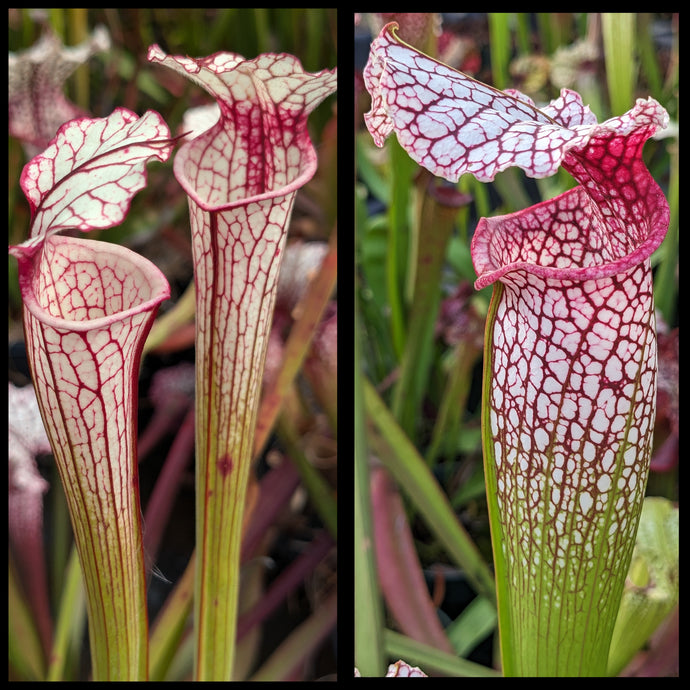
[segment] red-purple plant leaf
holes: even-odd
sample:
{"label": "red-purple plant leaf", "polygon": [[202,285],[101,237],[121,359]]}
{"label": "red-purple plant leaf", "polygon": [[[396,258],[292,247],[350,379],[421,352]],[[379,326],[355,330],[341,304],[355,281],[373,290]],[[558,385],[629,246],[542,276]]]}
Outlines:
{"label": "red-purple plant leaf", "polygon": [[651,472],[667,472],[677,468],[679,456],[679,408],[678,404],[679,384],[679,333],[678,328],[669,331],[665,328],[658,336],[659,361],[657,407],[657,416],[655,430],[655,452],[651,462]]}
{"label": "red-purple plant leaf", "polygon": [[47,147],[62,124],[77,117],[88,115],[65,98],[63,91],[65,81],[70,74],[97,52],[108,50],[110,46],[110,39],[105,27],[97,27],[89,38],[78,46],[70,47],[63,46],[56,35],[49,28],[32,47],[18,53],[9,53],[8,65],[9,107],[9,133],[33,149],[40,151]]}
{"label": "red-purple plant leaf", "polygon": [[21,176],[21,186],[30,203],[32,215],[31,238],[38,238],[63,229],[72,228],[84,231],[111,227],[123,221],[128,210],[132,197],[146,185],[146,162],[152,158],[163,162],[169,157],[173,145],[167,125],[158,113],[150,110],[141,118],[127,109],[119,108],[106,118],[98,119],[81,118],[64,124],[49,147],[25,166]]}
{"label": "red-purple plant leaf", "polygon": [[328,417],[332,430],[337,433],[337,304],[334,299],[328,305],[317,331],[309,353],[304,363],[302,371],[309,382],[316,398]]}
{"label": "red-purple plant leaf", "polygon": [[403,633],[412,639],[433,646],[437,649],[452,654],[453,648],[442,627],[427,588],[401,498],[394,483],[384,467],[371,468],[371,497],[377,567],[381,589],[389,610]]}
{"label": "red-purple plant leaf", "polygon": [[221,116],[209,130],[182,146],[174,161],[175,176],[189,197],[196,287],[197,445],[197,543],[201,554],[197,562],[195,623],[197,631],[196,679],[228,680],[233,664],[237,583],[243,512],[263,368],[279,272],[292,207],[297,190],[315,174],[317,158],[307,130],[307,115],[337,87],[335,69],[308,74],[294,56],[268,53],[251,60],[226,52],[199,59],[167,55],[156,45],[149,47],[148,60],[167,66],[200,85],[217,99]]}

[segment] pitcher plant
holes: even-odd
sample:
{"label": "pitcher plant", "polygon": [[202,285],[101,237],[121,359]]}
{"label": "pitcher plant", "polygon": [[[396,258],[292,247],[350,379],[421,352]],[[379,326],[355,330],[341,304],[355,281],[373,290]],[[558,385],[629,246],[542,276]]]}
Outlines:
{"label": "pitcher plant", "polygon": [[434,174],[455,183],[466,172],[487,183],[508,166],[521,167],[530,178],[553,176],[562,166],[581,185],[547,201],[509,215],[481,219],[470,244],[477,289],[494,285],[485,331],[482,430],[485,477],[494,560],[503,675],[605,675],[614,623],[633,550],[648,475],[655,418],[657,354],[650,257],[663,241],[669,222],[669,205],[641,158],[644,141],[668,125],[668,114],[653,98],[639,99],[629,112],[600,123],[576,92],[563,88],[559,98],[540,108],[522,92],[492,88],[419,52],[396,36],[397,23],[390,23],[373,42],[363,77],[372,102],[364,121],[378,146],[392,133],[413,159]]}
{"label": "pitcher plant", "polygon": [[136,453],[138,369],[142,347],[160,303],[170,296],[168,281],[153,263],[118,245],[57,234],[66,229],[85,231],[118,225],[127,213],[131,197],[146,184],[145,163],[152,158],[165,162],[173,148],[168,129],[158,114],[151,111],[141,118],[122,108],[106,119],[75,119],[61,127],[52,144],[24,167],[21,183],[32,210],[30,239],[9,249],[18,260],[27,351],[39,405],[65,491],[85,581],[94,678],[98,680],[141,680],[147,678],[148,642],[144,562]]}
{"label": "pitcher plant", "polygon": [[[241,557],[255,559],[258,571],[264,567],[254,553],[268,524],[295,491],[300,475],[289,462],[265,486],[280,501],[259,518],[250,511],[262,490],[254,480],[251,503],[247,498],[253,463],[277,417],[284,391],[273,392],[271,408],[258,439],[256,425],[279,274],[296,194],[317,172],[317,156],[306,125],[309,114],[336,89],[336,69],[307,73],[297,58],[286,53],[263,53],[251,60],[225,51],[200,59],[168,55],[152,44],[147,57],[196,82],[218,100],[217,122],[199,135],[182,131],[177,139],[186,139],[174,161],[174,174],[188,198],[195,282],[196,382],[194,415],[184,418],[187,436],[193,422],[196,435],[196,543],[198,549],[148,637],[147,583],[137,461],[138,375],[144,344],[160,304],[170,297],[170,286],[162,271],[147,259],[115,243],[75,238],[74,233],[109,228],[123,221],[134,195],[146,184],[146,161],[167,161],[176,142],[160,114],[149,110],[142,118],[126,108],[117,108],[106,118],[79,117],[62,125],[48,147],[25,166],[20,182],[31,209],[30,238],[9,248],[17,259],[29,363],[41,413],[65,491],[85,583],[93,680],[141,680],[162,679],[181,647],[193,589],[194,680],[233,680],[238,639],[275,609],[276,603],[333,549],[335,536],[335,502],[315,468],[305,468],[324,500],[316,508],[329,515],[325,531],[263,603],[238,623]],[[334,311],[336,243],[335,231],[312,285],[304,280],[303,321],[290,351],[290,374],[277,367],[281,386],[289,387],[307,356],[321,320]],[[301,658],[331,633],[336,621],[336,595],[332,593],[254,678],[292,677]],[[333,376],[333,370],[313,364],[315,376]],[[296,433],[286,422],[286,434]]]}
{"label": "pitcher plant", "polygon": [[227,679],[233,666],[232,654],[216,655],[209,639],[232,651],[234,647],[239,581],[239,557],[246,490],[252,455],[260,388],[279,271],[295,194],[316,172],[317,159],[307,131],[307,115],[336,88],[336,70],[307,74],[295,57],[268,53],[250,61],[231,53],[218,53],[203,60],[167,55],[156,44],[149,49],[149,60],[159,62],[196,82],[218,100],[220,116],[216,125],[181,148],[174,162],[175,176],[189,198],[195,268],[196,306],[197,532],[198,551],[195,602],[197,679]]}

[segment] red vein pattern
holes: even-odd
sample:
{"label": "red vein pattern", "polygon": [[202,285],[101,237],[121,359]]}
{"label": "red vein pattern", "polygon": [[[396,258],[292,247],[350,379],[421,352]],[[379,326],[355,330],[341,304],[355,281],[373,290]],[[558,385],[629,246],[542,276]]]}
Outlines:
{"label": "red vein pattern", "polygon": [[[107,227],[123,220],[132,196],[146,184],[145,162],[150,158],[166,160],[172,148],[167,127],[157,113],[148,113],[142,118],[121,108],[106,119],[81,119],[64,124],[47,150],[26,164],[20,180],[32,210],[32,238],[9,250],[19,260],[19,278],[24,308],[24,326],[30,366],[42,416],[66,494],[86,586],[94,677],[101,680],[145,679],[147,669],[147,633],[145,580],[136,456],[136,426],[138,369],[142,347],[160,303],[171,294],[165,277],[151,262],[116,244],[60,236],[56,232],[69,226],[84,230]],[[123,630],[131,631],[123,645]]]}
{"label": "red vein pattern", "polygon": [[[372,94],[372,109],[365,119],[378,146],[393,131],[411,156],[434,173],[455,181],[466,171],[485,181],[512,164],[534,177],[550,176],[561,165],[583,185],[518,213],[479,221],[471,246],[478,290],[499,280],[487,326],[486,362],[490,383],[485,389],[485,459],[489,500],[496,501],[501,520],[493,539],[498,578],[507,577],[507,601],[499,602],[512,618],[516,671],[553,675],[595,668],[603,674],[617,607],[632,553],[649,468],[656,399],[656,342],[650,256],[663,240],[669,221],[669,205],[641,159],[644,141],[668,123],[668,115],[656,101],[639,99],[630,112],[599,124],[577,94],[563,89],[561,97],[539,112],[523,94],[501,92],[454,71],[400,42],[389,24],[374,42],[365,78]],[[581,650],[597,650],[594,666]]]}
{"label": "red vein pattern", "polygon": [[[239,541],[230,543],[229,535],[241,527],[263,367],[273,311],[279,269],[296,191],[313,176],[318,161],[307,131],[307,117],[336,87],[336,70],[306,73],[297,59],[287,54],[265,54],[251,60],[227,52],[198,59],[167,55],[156,45],[149,47],[149,60],[165,65],[200,85],[218,100],[221,116],[216,124],[181,148],[174,160],[175,176],[189,197],[195,269],[197,307],[196,338],[197,360],[197,542],[204,555],[197,562],[200,569],[208,559],[236,565],[239,557]],[[224,568],[216,580],[205,572],[204,596],[222,601],[229,608],[236,593],[237,573],[234,567]],[[209,632],[217,648],[233,649],[234,629],[221,628]],[[209,609],[196,597],[198,629],[214,628],[213,620],[199,622],[198,613]],[[228,656],[215,662],[223,678],[233,659]],[[227,621],[218,606],[218,618]],[[222,458],[231,458],[231,463],[217,462]]]}
{"label": "red vein pattern", "polygon": [[[23,287],[25,330],[34,384],[67,499],[85,579],[90,625],[97,630],[134,629],[145,614],[145,592],[136,450],[137,379],[141,348],[152,324],[158,303],[169,296],[169,287],[163,275],[132,251],[109,243],[57,236],[47,239],[42,266]],[[137,652],[132,634],[131,658],[117,677],[124,678],[133,664],[145,663],[146,659],[133,660]],[[120,604],[93,604],[104,600],[102,586],[117,588],[109,592]]]}
{"label": "red vein pattern", "polygon": [[372,44],[369,60],[363,74],[366,87],[372,97],[371,111],[365,115],[365,122],[377,145],[381,146],[394,130],[401,145],[415,161],[435,174],[455,182],[464,173],[472,173],[479,181],[492,181],[496,173],[512,166],[522,167],[531,177],[546,177],[555,174],[568,146],[583,144],[589,127],[596,120],[588,107],[583,106],[579,94],[564,89],[560,98],[543,110],[537,109],[531,99],[516,91],[502,92],[475,80],[423,54],[404,43],[394,33],[396,23],[386,25]]}
{"label": "red vein pattern", "polygon": [[32,216],[31,237],[36,238],[68,228],[86,231],[114,226],[121,222],[127,214],[132,197],[146,185],[145,164],[151,157],[163,162],[169,157],[172,147],[169,129],[158,113],[150,111],[140,118],[135,113],[119,107],[108,118],[94,119],[84,118],[73,120],[62,126],[48,148],[24,167],[20,180],[22,188],[30,204]]}
{"label": "red vein pattern", "polygon": [[[641,160],[642,144],[654,130],[644,122],[622,136],[608,132],[590,139],[586,149],[568,153],[565,166],[586,185],[519,213],[480,221],[471,246],[480,287],[499,279],[504,287],[490,332],[492,384],[489,394],[489,417],[498,504],[502,514],[502,548],[510,576],[512,610],[516,620],[530,621],[536,610],[542,613],[522,640],[528,646],[547,637],[559,615],[545,615],[536,598],[548,590],[551,610],[557,613],[563,605],[588,618],[587,633],[592,644],[607,647],[633,546],[649,468],[656,399],[656,337],[649,256],[660,245],[668,225],[668,205]],[[547,662],[543,642],[540,656],[544,668],[578,668],[582,660],[568,657],[570,631],[562,630],[560,656]],[[599,584],[588,600],[584,594],[593,580]]]}

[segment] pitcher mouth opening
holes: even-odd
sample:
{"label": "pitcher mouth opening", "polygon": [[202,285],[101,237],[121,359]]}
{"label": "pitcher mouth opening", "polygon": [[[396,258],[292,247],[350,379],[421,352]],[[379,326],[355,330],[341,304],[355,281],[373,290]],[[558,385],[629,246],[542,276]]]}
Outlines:
{"label": "pitcher mouth opening", "polygon": [[[46,239],[44,248],[29,258],[24,258],[25,267],[20,270],[20,285],[25,306],[38,321],[57,329],[75,331],[88,331],[107,327],[116,322],[140,313],[151,311],[171,295],[169,283],[161,271],[149,260],[122,246],[102,241],[55,235]],[[121,293],[119,301],[108,294],[106,282],[94,282],[93,296],[100,298],[100,304],[89,305],[83,298],[84,291],[76,285],[62,287],[54,285],[51,292],[38,293],[38,271],[42,262],[50,261],[49,271],[55,264],[44,254],[46,246],[51,250],[56,250],[60,247],[69,246],[71,250],[65,259],[66,265],[76,266],[87,263],[94,267],[94,275],[101,279],[103,273],[109,273],[119,282]],[[68,292],[73,289],[79,292],[83,304],[78,304],[70,315],[51,313],[49,293],[56,296],[54,303],[75,305],[75,301],[70,299]],[[77,282],[85,279],[84,274],[75,269],[70,278]],[[89,312],[101,313],[97,316],[89,316]],[[66,274],[62,273],[59,279],[64,280]]]}
{"label": "pitcher mouth opening", "polygon": [[[276,198],[281,198],[295,192],[306,184],[315,174],[318,162],[316,152],[310,142],[301,150],[297,176],[285,183],[269,189],[265,184],[262,189],[245,193],[246,185],[219,193],[218,190],[210,189],[210,194],[202,194],[199,186],[194,180],[194,175],[187,174],[187,166],[196,176],[203,167],[198,161],[192,159],[191,154],[194,149],[216,136],[218,132],[218,124],[198,138],[184,144],[177,153],[173,163],[173,169],[176,179],[190,199],[206,212],[218,212],[256,202],[260,202]],[[231,180],[225,179],[223,183],[229,186]]]}
{"label": "pitcher mouth opening", "polygon": [[[505,263],[491,262],[488,257],[484,258],[481,264],[475,266],[478,276],[474,286],[478,290],[488,286],[510,273],[520,271],[547,280],[581,282],[606,278],[624,273],[648,259],[659,246],[663,240],[669,220],[668,205],[662,204],[659,209],[649,220],[641,219],[647,226],[647,232],[642,242],[632,247],[630,251],[619,255],[602,256],[599,262],[580,266],[574,259],[571,265],[550,265],[540,264],[538,260],[516,258]],[[472,253],[475,258],[481,254],[476,248],[482,244],[494,245],[501,223],[536,215],[535,210],[547,210],[551,213],[550,207],[554,208],[558,201],[579,194],[587,195],[583,187],[576,187],[553,199],[547,200],[528,208],[507,215],[481,219],[472,241]],[[595,248],[582,245],[582,252],[594,257],[596,252]],[[535,217],[535,229],[540,220]],[[577,229],[577,223],[573,222],[573,228]],[[598,232],[608,231],[605,227]]]}

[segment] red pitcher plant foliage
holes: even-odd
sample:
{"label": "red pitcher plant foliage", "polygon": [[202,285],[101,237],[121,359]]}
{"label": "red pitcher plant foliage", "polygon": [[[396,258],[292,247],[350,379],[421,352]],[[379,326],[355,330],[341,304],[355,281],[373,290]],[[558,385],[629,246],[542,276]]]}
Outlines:
{"label": "red pitcher plant foliage", "polygon": [[648,475],[655,415],[657,352],[650,257],[663,240],[669,223],[669,205],[641,158],[644,141],[668,124],[668,113],[653,99],[639,100],[629,112],[600,123],[577,93],[563,88],[560,97],[541,109],[519,91],[494,89],[440,63],[397,38],[394,23],[386,25],[372,45],[364,77],[373,105],[365,120],[377,146],[393,132],[408,155],[432,173],[455,183],[466,172],[487,183],[501,170],[517,165],[534,179],[554,175],[561,166],[581,184],[555,198],[510,215],[480,220],[470,245],[479,288],[495,286],[486,325],[482,419],[484,462],[495,569],[503,673],[507,675],[604,675],[617,612],[634,545]]}
{"label": "red pitcher plant foliage", "polygon": [[[160,303],[171,295],[164,273],[146,259],[118,245],[58,233],[109,228],[123,221],[133,196],[145,185],[147,160],[167,161],[175,142],[161,116],[151,110],[142,117],[120,107],[105,119],[78,118],[63,125],[46,150],[25,165],[20,184],[31,206],[31,237],[9,251],[18,259],[26,344],[40,410],[65,490],[86,587],[94,680],[146,680],[150,671],[144,552],[137,468],[137,383],[142,350]],[[295,196],[317,171],[317,157],[307,129],[307,116],[336,89],[336,69],[307,73],[292,54],[263,54],[252,61],[226,51],[199,59],[166,55],[154,44],[148,56],[206,88],[219,101],[219,118],[206,132],[187,140],[174,160],[174,174],[189,198],[196,291],[196,556],[193,567],[181,579],[155,635],[181,640],[191,588],[194,592],[194,674],[197,680],[231,680],[237,641],[265,611],[237,620],[243,528],[247,533],[246,499],[251,463],[272,424],[268,422],[259,441],[255,436],[260,395],[280,268]],[[300,330],[303,363],[335,287],[335,233],[316,278],[321,290],[304,298],[308,325]],[[307,650],[331,632],[336,620],[336,595],[331,593],[291,643]],[[295,583],[334,546],[325,532],[286,575]],[[287,649],[272,662],[289,676],[301,657]],[[297,473],[290,467],[276,493],[289,498],[297,483]],[[274,422],[281,399],[276,393],[272,411]],[[335,520],[327,530],[335,537]],[[274,678],[275,667],[263,671]]]}

